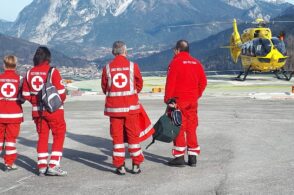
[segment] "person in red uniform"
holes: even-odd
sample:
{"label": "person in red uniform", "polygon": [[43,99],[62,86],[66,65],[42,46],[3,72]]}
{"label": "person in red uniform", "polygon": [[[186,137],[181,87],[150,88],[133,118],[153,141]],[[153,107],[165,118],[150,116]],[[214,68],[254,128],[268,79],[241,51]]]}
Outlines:
{"label": "person in red uniform", "polygon": [[[62,156],[63,146],[65,137],[66,129],[66,125],[64,117],[64,110],[63,106],[56,111],[52,113],[45,110],[40,110],[39,104],[40,98],[38,95],[43,86],[46,81],[47,76],[50,68],[51,56],[50,50],[46,47],[39,47],[36,51],[33,61],[34,61],[34,67],[28,71],[24,82],[23,89],[23,97],[27,100],[32,104],[32,117],[35,123],[36,127],[39,137],[37,145],[38,161],[38,167],[40,176],[46,175],[51,175],[62,176],[67,175],[67,172],[61,169],[60,164]],[[66,98],[65,88],[62,82],[61,76],[59,72],[56,68],[53,68],[50,80],[57,89],[61,99],[64,102]],[[49,155],[48,150],[48,142],[50,129],[52,131],[53,139],[52,150],[49,163],[48,160]]]}
{"label": "person in red uniform", "polygon": [[142,90],[143,82],[141,74],[138,65],[132,62],[127,59],[127,49],[125,43],[121,41],[117,41],[113,44],[113,48],[112,52],[115,57],[112,61],[103,68],[101,84],[102,89],[106,97],[104,114],[110,117],[110,133],[113,140],[113,164],[116,168],[116,173],[123,176],[126,172],[125,163],[125,153],[124,134],[126,134],[128,145],[128,150],[132,159],[133,164],[132,169],[132,174],[137,174],[141,172],[140,165],[143,162],[144,158],[140,145],[140,140],[139,113],[141,112],[138,97],[138,93]]}
{"label": "person in red uniform", "polygon": [[4,73],[0,74],[0,155],[2,150],[6,150],[5,151],[4,159],[6,168],[8,171],[17,169],[17,167],[14,163],[17,157],[16,140],[19,134],[21,121],[23,123],[23,112],[21,104],[18,97],[19,92],[21,87],[22,77],[17,74],[15,70],[16,69],[17,59],[15,56],[6,56],[4,59]]}
{"label": "person in red uniform", "polygon": [[205,73],[201,63],[189,54],[189,43],[184,40],[178,41],[174,50],[175,55],[169,66],[166,83],[164,102],[173,107],[177,106],[182,113],[182,125],[178,136],[174,141],[174,147],[172,151],[174,159],[167,163],[171,166],[177,166],[181,167],[186,165],[184,157],[186,150],[188,154],[188,165],[192,166],[196,166],[197,161],[197,157],[200,153],[200,147],[198,142],[196,129],[198,125],[198,119],[197,115],[198,111],[198,101],[205,89],[207,84],[207,81]]}

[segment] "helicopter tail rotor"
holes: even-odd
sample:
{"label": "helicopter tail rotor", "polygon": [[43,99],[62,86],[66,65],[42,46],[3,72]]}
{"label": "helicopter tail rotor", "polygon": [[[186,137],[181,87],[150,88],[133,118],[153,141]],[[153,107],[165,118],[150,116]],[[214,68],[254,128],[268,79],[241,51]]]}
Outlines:
{"label": "helicopter tail rotor", "polygon": [[240,35],[238,31],[237,23],[236,19],[234,19],[233,24],[233,31],[230,41],[230,50],[231,56],[235,64],[236,63],[238,62],[238,59],[241,53],[241,47],[242,43]]}

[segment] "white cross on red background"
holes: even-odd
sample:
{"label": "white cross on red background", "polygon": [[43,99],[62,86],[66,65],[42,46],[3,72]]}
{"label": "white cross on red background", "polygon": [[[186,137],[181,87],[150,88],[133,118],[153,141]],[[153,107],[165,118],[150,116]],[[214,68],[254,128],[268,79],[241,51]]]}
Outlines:
{"label": "white cross on red background", "polygon": [[5,83],[1,88],[1,94],[5,97],[9,97],[7,98],[12,97],[14,96],[16,92],[16,88],[14,84],[10,83]]}
{"label": "white cross on red background", "polygon": [[43,82],[44,82],[42,78],[43,77],[37,76],[36,76],[32,78],[31,83],[32,87],[35,91],[39,91],[41,90],[43,86]]}
{"label": "white cross on red background", "polygon": [[126,75],[122,73],[116,73],[118,74],[114,75],[113,79],[113,83],[115,87],[119,88],[123,88],[127,85],[128,81],[128,79]]}

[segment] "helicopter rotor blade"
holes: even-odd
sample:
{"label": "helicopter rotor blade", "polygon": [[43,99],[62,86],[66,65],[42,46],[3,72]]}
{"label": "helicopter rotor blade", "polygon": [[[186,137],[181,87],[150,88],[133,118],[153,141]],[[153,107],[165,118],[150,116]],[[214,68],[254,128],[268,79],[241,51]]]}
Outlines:
{"label": "helicopter rotor blade", "polygon": [[294,23],[294,21],[271,21],[268,23],[274,23],[272,24],[277,23]]}
{"label": "helicopter rotor blade", "polygon": [[189,24],[177,25],[171,25],[166,27],[171,28],[186,27],[191,27],[196,26],[194,27],[199,26],[201,26],[199,27],[204,26],[210,25],[223,24],[232,24],[232,22],[219,22],[218,20],[218,22],[202,23]]}

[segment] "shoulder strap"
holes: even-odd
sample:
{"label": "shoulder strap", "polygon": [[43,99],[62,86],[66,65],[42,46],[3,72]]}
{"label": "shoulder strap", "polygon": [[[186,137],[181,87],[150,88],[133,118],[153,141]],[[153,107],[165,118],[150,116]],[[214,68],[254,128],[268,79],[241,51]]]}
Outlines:
{"label": "shoulder strap", "polygon": [[149,147],[155,143],[155,139],[154,136],[151,143],[147,145],[145,149],[147,150]]}
{"label": "shoulder strap", "polygon": [[19,87],[18,85],[19,92],[23,93],[21,92],[22,88],[24,79],[22,76],[19,76]]}
{"label": "shoulder strap", "polygon": [[50,79],[53,71],[54,67],[50,67],[47,75],[46,82],[47,84],[51,82],[50,80],[52,79]]}

